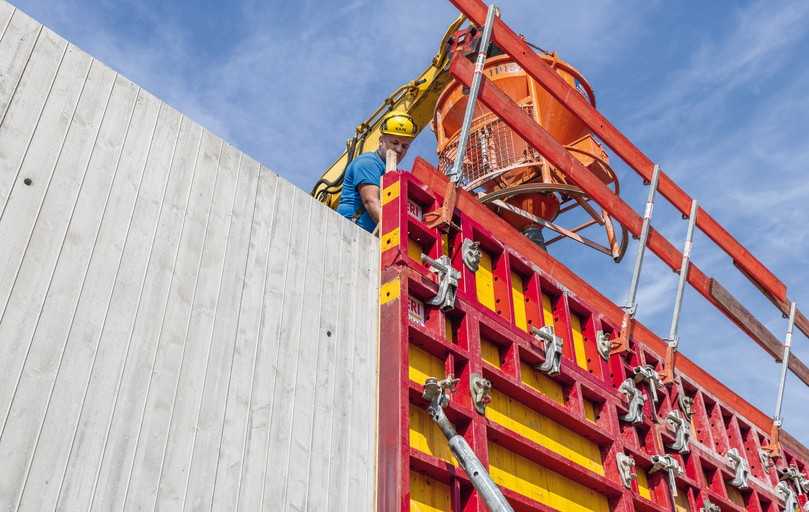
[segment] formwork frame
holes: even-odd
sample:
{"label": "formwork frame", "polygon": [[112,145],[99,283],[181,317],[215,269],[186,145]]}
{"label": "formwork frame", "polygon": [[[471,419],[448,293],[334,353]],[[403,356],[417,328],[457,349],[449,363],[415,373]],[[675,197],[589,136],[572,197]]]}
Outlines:
{"label": "formwork frame", "polygon": [[[594,510],[632,511],[699,510],[706,498],[726,511],[779,511],[774,486],[779,482],[775,466],[765,467],[758,453],[769,441],[766,417],[682,356],[678,372],[683,385],[659,390],[660,402],[653,407],[647,399],[642,424],[630,425],[618,418],[626,412],[626,401],[617,389],[635,366],[649,364],[661,370],[666,345],[639,324],[629,352],[603,361],[596,349],[596,332],[616,333],[620,322],[619,310],[549,255],[522,243],[523,238],[511,227],[465,192],[460,192],[453,224],[457,227],[447,235],[429,227],[419,218],[441,206],[443,198],[432,191],[443,190],[444,177],[423,160],[417,159],[412,174],[394,173],[384,176],[382,192],[383,220],[380,239],[383,282],[380,293],[381,315],[380,424],[378,510],[409,510],[418,503],[424,510],[485,511],[462,470],[453,464],[441,436],[432,430],[421,395],[424,376],[454,375],[462,380],[446,412],[485,465],[495,460],[493,475],[517,511]],[[421,252],[435,259],[446,253],[452,257],[454,267],[462,271],[455,310],[446,314],[424,303],[436,292],[435,275],[419,261]],[[532,367],[544,361],[544,354],[526,327],[544,325],[551,320],[565,343],[560,375],[538,377]],[[681,392],[693,399],[691,454],[681,455],[666,448],[675,440],[664,419],[668,412],[679,408]],[[496,468],[513,452],[531,463],[522,469],[564,485],[542,497]],[[461,264],[460,247],[464,239],[478,241],[491,259],[490,291],[493,302],[480,293],[480,277]],[[650,472],[652,454],[672,454],[686,471],[677,481],[679,501],[672,501],[664,474]],[[475,372],[490,380],[497,396],[483,417],[474,410],[468,381]],[[739,492],[728,484],[734,475],[724,455],[735,447],[751,465],[750,490]],[[622,485],[615,458],[618,452],[634,457],[638,477],[628,490]],[[786,443],[783,463],[806,472],[809,459],[798,443]],[[541,416],[545,434],[530,431],[531,415]],[[597,445],[598,460],[588,459],[569,446],[580,446],[588,454]],[[594,501],[570,502],[570,494],[592,494]]]}
{"label": "formwork frame", "polygon": [[[714,510],[709,501],[721,510],[779,511],[778,470],[792,466],[805,475],[809,458],[806,449],[785,434],[783,452],[770,419],[684,357],[676,369],[666,365],[666,343],[634,320],[631,331],[621,327],[626,313],[541,250],[469,195],[446,184],[447,180],[423,160],[417,160],[412,175],[390,174],[383,179],[381,239],[383,282],[380,299],[382,320],[382,360],[380,380],[379,509],[476,511],[486,509],[446,447],[444,440],[424,411],[423,382],[430,377],[457,376],[461,384],[446,412],[517,510]],[[529,116],[484,77],[478,99],[634,235],[641,232],[642,217],[598,181]],[[650,180],[654,164],[499,19],[495,21],[493,41],[645,179]],[[690,284],[778,361],[787,356],[789,370],[809,385],[809,368],[796,358],[784,355],[782,343],[714,279],[692,264],[686,279]],[[696,225],[730,256],[734,263],[783,313],[788,303],[785,285],[701,208],[695,214]],[[645,364],[670,377],[675,385],[658,389],[659,401],[652,400],[649,388],[642,391],[646,399],[642,421],[626,422],[627,403],[619,387]],[[436,291],[436,276],[422,264],[422,254],[434,259],[447,254],[462,277],[454,310],[448,315],[426,304]],[[564,356],[559,374],[549,377],[537,372],[546,354],[530,328],[550,325],[563,340]],[[651,229],[647,246],[676,272],[684,256],[657,231]],[[673,449],[674,435],[665,417],[673,411],[686,415],[692,439],[689,452]],[[690,209],[692,199],[662,172],[657,190],[684,214]],[[494,389],[485,415],[474,411],[470,384],[474,375],[489,379]],[[460,261],[463,240],[477,241],[483,249],[482,270],[474,273]],[[683,469],[672,493],[666,473],[652,471],[654,456],[670,455]],[[458,82],[472,86],[474,66],[456,50],[449,71]],[[478,0],[451,0],[474,23],[482,25],[488,6]],[[733,485],[734,470],[728,454],[735,449],[750,467],[749,487]],[[603,361],[596,345],[599,332],[625,341]],[[636,467],[632,483],[622,480],[617,455],[631,456]],[[444,210],[442,231],[431,228],[424,218]],[[808,334],[806,319],[798,312],[796,326]],[[781,455],[777,469],[763,449]],[[795,485],[802,508],[807,503],[800,484]],[[447,198],[434,194],[446,189]]]}

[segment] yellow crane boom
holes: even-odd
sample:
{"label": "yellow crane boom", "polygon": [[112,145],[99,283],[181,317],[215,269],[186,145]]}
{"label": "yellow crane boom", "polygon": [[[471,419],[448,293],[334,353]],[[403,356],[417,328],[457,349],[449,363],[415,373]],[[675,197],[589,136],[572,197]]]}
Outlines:
{"label": "yellow crane boom", "polygon": [[420,132],[432,119],[436,103],[440,95],[450,80],[448,71],[449,57],[448,48],[451,36],[458,30],[466,19],[460,15],[448,28],[442,40],[439,48],[430,65],[422,72],[418,78],[403,85],[397,89],[363,122],[358,125],[354,135],[347,141],[346,149],[334,163],[328,167],[314,186],[311,193],[316,199],[332,208],[336,208],[339,202],[345,169],[354,157],[365,152],[376,150],[379,142],[381,121],[385,114],[393,110],[408,112],[414,119]]}

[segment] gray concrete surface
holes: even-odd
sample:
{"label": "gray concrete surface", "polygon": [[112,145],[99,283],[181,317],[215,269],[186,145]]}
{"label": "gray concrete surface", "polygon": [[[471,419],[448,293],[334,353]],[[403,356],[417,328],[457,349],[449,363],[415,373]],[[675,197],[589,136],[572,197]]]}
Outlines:
{"label": "gray concrete surface", "polygon": [[192,121],[5,2],[0,0],[0,399],[0,510],[223,510],[371,510],[374,496],[377,347],[378,241]]}

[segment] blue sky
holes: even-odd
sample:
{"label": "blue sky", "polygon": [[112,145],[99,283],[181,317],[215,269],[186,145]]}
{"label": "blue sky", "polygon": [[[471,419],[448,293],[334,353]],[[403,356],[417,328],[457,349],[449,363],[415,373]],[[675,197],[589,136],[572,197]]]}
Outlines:
{"label": "blue sky", "polygon": [[[543,48],[554,50],[582,71],[594,86],[601,111],[764,262],[788,285],[790,296],[809,312],[809,179],[809,137],[806,133],[808,106],[809,2],[682,2],[607,0],[547,1],[501,0],[502,17],[515,29]],[[439,0],[255,1],[16,0],[20,8],[306,190],[338,155],[357,123],[397,86],[413,78],[428,64],[445,29],[456,13],[449,2]],[[681,330],[681,351],[770,415],[776,394],[778,367],[768,356],[691,289],[686,293]],[[693,260],[708,274],[717,278],[781,338],[787,323],[704,235],[697,234]],[[634,244],[624,264],[617,265],[568,241],[553,247],[552,253],[621,304],[630,278]],[[660,333],[667,334],[677,277],[651,255],[642,274],[638,317]],[[809,445],[809,416],[805,412],[809,389],[790,376],[785,403],[785,428]],[[665,201],[659,201],[653,224],[680,247],[687,225]],[[646,191],[635,174],[612,158],[622,182],[622,195],[640,211]],[[403,164],[407,169],[416,154],[434,160],[435,139],[426,129]],[[796,333],[794,351],[809,362],[809,340]]]}

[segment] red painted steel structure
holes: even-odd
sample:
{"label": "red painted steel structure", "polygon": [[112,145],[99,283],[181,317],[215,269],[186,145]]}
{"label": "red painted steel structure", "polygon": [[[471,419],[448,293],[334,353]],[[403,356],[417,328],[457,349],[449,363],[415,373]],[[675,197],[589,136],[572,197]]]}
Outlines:
{"label": "red painted steel structure", "polygon": [[[531,145],[547,158],[549,162],[569,177],[594,200],[636,236],[640,235],[642,219],[632,208],[592,174],[515,103],[484,77],[478,99],[496,114]],[[775,359],[780,360],[783,353],[783,346],[777,339],[773,342],[771,336],[762,336],[760,332],[752,330],[744,319],[716,300],[712,284],[714,280],[705,274],[692,261],[687,278],[688,282],[713,305],[725,314]],[[678,272],[683,254],[655,229],[650,227],[647,247],[656,254],[673,270]],[[449,72],[467,86],[471,84],[474,68],[472,64],[461,55],[454,55]],[[790,357],[789,367],[805,384],[809,385],[809,369],[796,357]],[[753,317],[748,312],[743,317]]]}
{"label": "red painted steel structure", "polygon": [[[529,75],[535,79],[559,101],[582,120],[593,132],[645,180],[650,180],[654,163],[576,91],[567,84],[548,65],[538,58],[522,37],[512,31],[499,17],[494,23],[492,39],[496,45],[515,59]],[[737,266],[783,311],[787,310],[789,301],[784,284],[701,207],[697,217],[697,226],[729,255]],[[658,190],[684,215],[688,215],[692,199],[675,183],[666,174],[661,172]],[[481,0],[450,0],[466,17],[481,27],[485,19],[487,7]],[[809,336],[809,323],[803,317],[799,323],[803,332]]]}
{"label": "red painted steel structure", "polygon": [[[612,356],[607,363],[595,354],[595,331],[616,332],[623,311],[550,256],[539,250],[501,219],[464,191],[459,194],[454,222],[458,227],[445,242],[440,231],[426,227],[418,214],[436,210],[444,199],[433,191],[444,190],[445,178],[423,160],[417,160],[412,174],[390,173],[383,179],[381,338],[378,511],[409,510],[411,470],[449,485],[452,511],[485,511],[462,471],[449,463],[410,447],[410,408],[423,408],[422,383],[411,381],[408,368],[410,352],[414,346],[443,362],[444,371],[462,379],[447,413],[485,464],[488,460],[488,443],[494,442],[605,496],[612,511],[664,511],[674,509],[665,478],[659,473],[649,474],[650,500],[641,496],[636,482],[630,490],[621,485],[614,457],[619,451],[633,456],[639,468],[650,470],[652,454],[671,453],[664,448],[674,440],[664,421],[653,422],[677,407],[680,392],[694,399],[693,439],[690,456],[673,453],[686,471],[677,481],[679,491],[685,493],[690,510],[698,510],[706,497],[726,511],[779,511],[778,500],[773,490],[778,478],[774,467],[764,468],[758,450],[768,442],[769,418],[682,356],[677,371],[683,385],[661,390],[659,403],[653,408],[647,400],[643,423],[634,427],[618,419],[626,410],[626,401],[617,389],[633,367],[648,363],[660,369],[666,345],[641,324],[637,324],[629,354]],[[599,446],[605,472],[602,476],[474,412],[468,387],[471,373],[479,373],[492,381],[494,388]],[[523,278],[528,323],[538,327],[543,323],[539,299],[543,293],[553,298],[554,319],[565,346],[561,372],[554,380],[564,389],[564,403],[558,403],[522,382],[523,364],[539,364],[545,357],[532,336],[515,325],[511,288],[513,271]],[[437,258],[446,250],[451,256],[454,267],[463,272],[455,310],[447,314],[425,305],[420,321],[411,314],[413,304],[426,302],[436,291],[435,275],[407,253],[413,242],[428,256]],[[501,302],[493,312],[477,301],[475,276],[460,262],[460,246],[464,238],[479,241],[494,258],[495,293]],[[733,475],[723,456],[729,448],[737,448],[751,465],[751,489],[735,494],[727,482]],[[809,467],[809,451],[787,437],[780,466],[792,464],[805,473]],[[587,369],[575,363],[570,321],[572,311],[581,318],[587,355]],[[517,511],[545,511],[553,509],[506,488],[505,493]],[[497,343],[502,358],[499,367],[482,360],[482,333]],[[595,421],[585,418],[584,399],[594,404]]]}
{"label": "red painted steel structure", "polygon": [[[497,17],[493,29],[493,42],[513,57],[524,69],[559,101],[578,117],[634,170],[648,182],[654,165],[652,161],[591,105],[561,79],[548,65],[538,58],[522,37],[514,32]],[[786,293],[786,286],[722,226],[711,217],[702,207],[698,209],[697,226],[732,258],[733,263],[741,270],[784,315],[788,314],[790,301]],[[658,190],[684,215],[688,215],[692,199],[662,171]],[[479,0],[450,0],[466,17],[480,26],[485,19],[487,6]],[[795,324],[804,335],[809,336],[809,319],[798,310]],[[769,350],[760,342],[764,350]],[[726,314],[728,310],[721,308]]]}

